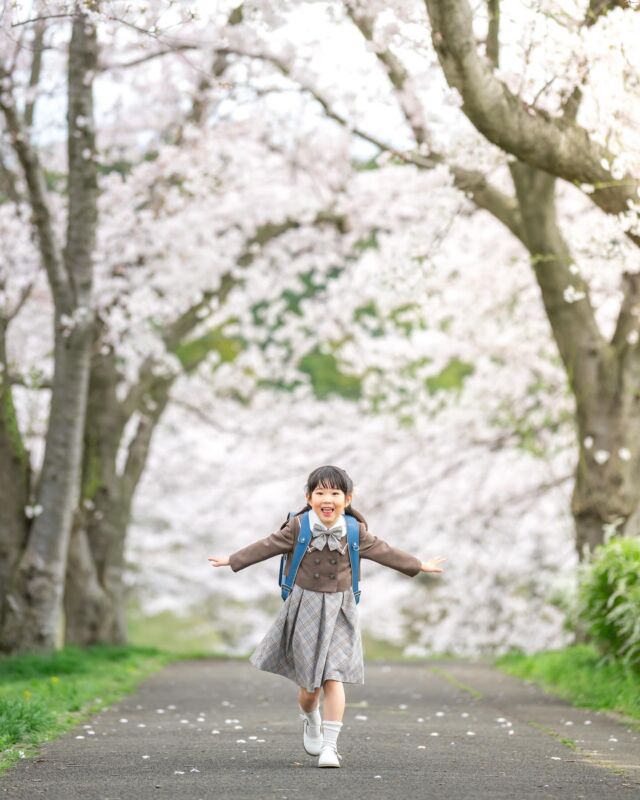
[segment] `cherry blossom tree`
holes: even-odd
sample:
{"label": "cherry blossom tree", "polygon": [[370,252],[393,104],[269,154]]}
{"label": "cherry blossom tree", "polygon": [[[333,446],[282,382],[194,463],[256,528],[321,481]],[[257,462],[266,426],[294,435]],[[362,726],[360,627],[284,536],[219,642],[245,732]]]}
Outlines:
{"label": "cherry blossom tree", "polygon": [[[621,533],[637,535],[638,521],[640,452],[638,448],[638,365],[637,360],[639,279],[636,271],[624,272],[619,312],[612,335],[605,335],[596,320],[587,282],[582,277],[558,223],[555,201],[557,177],[581,188],[599,209],[620,219],[619,232],[638,245],[638,165],[636,148],[628,146],[627,123],[621,102],[633,103],[635,83],[629,80],[627,51],[615,64],[615,114],[598,118],[593,109],[610,90],[592,80],[603,56],[596,40],[625,35],[638,28],[637,3],[593,2],[586,4],[582,25],[577,15],[551,26],[570,39],[564,46],[564,70],[550,73],[542,64],[527,70],[517,91],[499,71],[500,2],[489,3],[486,55],[481,54],[473,32],[473,14],[466,0],[452,3],[427,2],[433,43],[447,81],[460,94],[463,112],[485,138],[508,154],[523,242],[530,252],[549,319],[575,397],[579,453],[572,504],[579,550],[599,544],[612,524]],[[541,50],[539,44],[529,57],[533,60]],[[587,99],[585,114],[580,113],[584,95]]]}
{"label": "cherry blossom tree", "polygon": [[[575,214],[579,201],[569,187],[556,187],[557,177],[583,191],[596,208],[617,218],[616,240],[620,257],[634,264],[637,235],[637,160],[632,136],[636,90],[633,76],[633,46],[612,60],[617,89],[614,93],[595,80],[613,48],[601,43],[635,36],[638,20],[635,3],[577,3],[570,13],[519,12],[509,17],[494,1],[473,15],[467,2],[456,3],[455,13],[445,4],[426,2],[426,9],[418,3],[366,4],[355,2],[332,4],[332,12],[339,25],[350,19],[388,79],[387,90],[405,121],[399,145],[359,122],[363,113],[356,102],[347,103],[341,88],[319,89],[321,81],[291,55],[286,61],[254,45],[251,55],[262,58],[314,96],[329,117],[392,158],[427,169],[446,162],[457,186],[477,207],[500,221],[529,252],[551,327],[575,399],[579,452],[572,505],[579,554],[601,542],[612,524],[632,535],[637,529],[638,496],[635,404],[636,278],[631,268],[621,276],[623,287],[617,318],[610,333],[597,317],[588,282],[560,224],[556,196],[561,198],[564,213]],[[460,123],[460,133],[445,127],[445,119],[454,126],[454,116],[433,110],[434,95],[447,92],[438,82],[428,38],[429,23],[434,48],[451,91],[452,106],[459,106],[483,138]],[[465,147],[484,168],[473,167],[461,148]],[[508,33],[501,38],[501,21],[509,24]],[[553,48],[554,56],[546,67],[544,57]]]}
{"label": "cherry blossom tree", "polygon": [[[141,120],[137,133],[152,133],[152,146],[141,147],[132,129],[101,144],[100,218],[97,239],[92,353],[79,506],[76,511],[66,574],[65,607],[67,642],[124,641],[126,632],[122,584],[124,547],[134,494],[146,464],[153,432],[170,399],[171,388],[180,373],[203,365],[214,373],[245,350],[234,372],[239,401],[258,382],[279,377],[272,367],[286,357],[293,366],[299,353],[290,350],[292,332],[282,323],[288,312],[297,316],[295,297],[313,294],[343,268],[370,233],[367,223],[355,222],[358,204],[340,199],[352,170],[344,132],[325,130],[321,149],[306,141],[283,142],[281,122],[239,115],[237,110],[209,121],[207,112],[221,86],[199,78],[185,107],[168,117],[162,104]],[[147,58],[135,56],[135,45],[129,39],[119,47],[104,47],[113,63],[96,62],[99,72],[144,66],[153,70],[158,59],[173,60],[174,73],[180,44],[156,50]],[[39,518],[47,513],[27,488],[11,495],[16,518]],[[230,66],[229,54],[213,52],[213,77],[220,80]],[[14,562],[23,538],[17,537],[7,548]],[[101,129],[120,120],[103,114]],[[38,382],[47,392],[52,379],[46,375]],[[21,309],[27,296],[17,299],[12,316]],[[318,339],[312,336],[303,341],[307,352]],[[26,383],[25,377],[13,375],[13,383]],[[242,330],[242,337],[229,332],[232,326]],[[95,21],[103,25],[105,19],[96,11]],[[277,347],[272,328],[280,328]],[[162,81],[162,93],[174,88]],[[300,293],[301,275],[308,284]],[[116,44],[123,28],[115,28]],[[48,200],[50,207],[56,203],[55,193]]]}
{"label": "cherry blossom tree", "polygon": [[[634,208],[621,177],[637,174],[628,118],[612,131],[595,111],[601,103],[616,118],[632,90],[625,58],[613,59],[623,91],[602,97],[597,58],[617,36],[631,36],[638,17],[620,4],[577,4],[574,14],[552,16],[545,30],[536,11],[509,15],[494,2],[475,18],[469,41],[485,69],[480,80],[505,87],[506,109],[519,108],[537,126],[517,148],[518,120],[510,134],[489,132],[479,92],[444,48],[445,27],[434,24],[436,4],[378,3],[335,2],[324,4],[230,4],[198,19],[196,4],[149,3],[144,9],[117,3],[85,10],[103,45],[90,76],[100,82],[99,153],[89,161],[100,166],[91,312],[91,356],[82,468],[77,467],[75,516],[66,574],[65,609],[68,642],[123,641],[125,630],[126,549],[145,558],[149,551],[126,541],[132,519],[144,517],[154,532],[152,504],[161,506],[183,548],[189,528],[201,527],[185,504],[166,510],[167,478],[159,467],[166,436],[145,479],[156,432],[171,424],[198,453],[187,426],[194,413],[222,432],[242,418],[255,438],[268,427],[273,437],[255,474],[268,473],[270,451],[286,461],[304,430],[292,420],[317,416],[317,443],[330,440],[335,415],[350,423],[341,430],[343,449],[315,447],[328,458],[351,457],[355,472],[370,469],[376,444],[357,458],[359,426],[364,426],[398,465],[416,442],[400,484],[420,484],[420,452],[449,509],[461,506],[465,480],[481,485],[491,457],[505,486],[480,503],[483,523],[453,514],[472,539],[460,558],[470,567],[482,556],[486,579],[433,638],[424,631],[434,619],[399,589],[411,639],[417,647],[450,645],[485,592],[485,621],[475,640],[477,648],[525,641],[520,593],[503,610],[488,585],[503,586],[492,562],[509,546],[517,520],[503,509],[532,501],[517,548],[528,557],[514,558],[507,574],[524,594],[532,562],[540,573],[528,606],[548,613],[543,591],[555,573],[550,542],[536,527],[536,513],[553,530],[566,531],[557,505],[571,470],[573,415],[582,441],[573,506],[579,550],[602,539],[604,525],[633,531],[636,459],[632,432],[633,382],[619,366],[634,351],[633,291],[623,300],[615,287],[623,261],[631,275],[636,259]],[[42,461],[37,445],[52,423],[58,361],[29,354],[33,322],[50,319],[52,311],[37,266],[41,259],[23,221],[33,193],[17,168],[21,136],[2,155],[0,216],[8,267],[2,274],[2,432],[3,516],[5,581],[18,569],[20,551],[51,512],[34,492]],[[61,164],[59,142],[30,137],[30,152],[49,158],[47,208],[58,241],[64,234],[64,197],[54,181]],[[42,65],[21,52],[23,97],[18,121],[29,128]],[[229,455],[224,475],[217,473],[217,509],[242,476],[242,465]],[[69,8],[53,25],[50,76],[60,76],[58,54],[65,49]],[[426,481],[414,495],[400,487],[397,498],[409,497],[404,526],[430,501]],[[335,34],[322,40],[298,21],[304,13],[323,15]],[[588,129],[599,144],[571,173],[566,149],[589,141]],[[29,407],[37,418],[30,460],[23,442]],[[461,582],[439,589],[439,610],[454,604]],[[454,542],[456,526],[442,510],[443,544]],[[482,529],[496,527],[490,557],[482,555]],[[370,485],[381,486],[392,469],[385,458]],[[537,478],[519,494],[510,482],[530,472]],[[554,61],[544,69],[543,34],[553,42]],[[546,155],[524,156],[545,131]],[[517,456],[524,448],[541,459],[537,469]],[[479,471],[469,473],[459,448],[467,449]],[[557,614],[539,641],[557,638]],[[337,81],[334,42],[344,57]],[[31,23],[34,36],[43,36],[42,19]],[[418,552],[419,536],[410,534],[405,543]],[[561,361],[549,345],[549,321]],[[526,278],[524,255],[534,267]]]}

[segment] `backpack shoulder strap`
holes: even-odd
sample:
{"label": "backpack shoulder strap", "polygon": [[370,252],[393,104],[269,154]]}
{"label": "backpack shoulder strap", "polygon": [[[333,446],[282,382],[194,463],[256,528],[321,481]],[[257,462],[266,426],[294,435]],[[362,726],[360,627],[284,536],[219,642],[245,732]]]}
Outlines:
{"label": "backpack shoulder strap", "polygon": [[[287,558],[286,553],[281,557],[280,574],[279,582],[281,587],[281,596],[285,601],[292,590],[297,572],[301,561],[305,553],[311,537],[311,532],[309,520],[309,513],[306,512],[300,516],[300,528],[287,574],[284,576]],[[290,520],[295,514],[291,513],[287,516]]]}
{"label": "backpack shoulder strap", "polygon": [[357,519],[350,515],[345,515],[345,519],[347,524],[348,550],[351,564],[352,580],[352,587],[355,599],[358,605],[360,597],[359,582],[359,524]]}

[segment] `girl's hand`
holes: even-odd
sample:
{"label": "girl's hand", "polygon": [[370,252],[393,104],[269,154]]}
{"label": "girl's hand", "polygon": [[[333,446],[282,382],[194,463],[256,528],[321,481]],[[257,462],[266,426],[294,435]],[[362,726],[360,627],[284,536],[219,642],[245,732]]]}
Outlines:
{"label": "girl's hand", "polygon": [[429,572],[442,573],[443,569],[437,565],[441,562],[448,560],[442,557],[437,556],[421,564],[421,572]]}
{"label": "girl's hand", "polygon": [[216,567],[229,566],[230,562],[228,557],[219,557],[211,556],[207,558],[212,567]]}

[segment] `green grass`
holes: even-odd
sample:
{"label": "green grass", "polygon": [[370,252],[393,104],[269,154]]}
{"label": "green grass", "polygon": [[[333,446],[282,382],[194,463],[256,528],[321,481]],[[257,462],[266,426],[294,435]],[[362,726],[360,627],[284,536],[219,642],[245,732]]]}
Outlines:
{"label": "green grass", "polygon": [[615,712],[633,720],[640,720],[640,672],[618,663],[604,664],[595,648],[589,645],[575,645],[559,650],[553,650],[527,655],[520,652],[512,652],[496,659],[495,666],[510,674],[539,684],[544,688],[580,707]]}
{"label": "green grass", "polygon": [[100,709],[113,703],[137,687],[140,682],[176,657],[153,648],[100,646],[84,649],[69,647],[51,654],[34,654],[0,658],[0,774],[20,758],[34,754],[38,745],[73,727]]}

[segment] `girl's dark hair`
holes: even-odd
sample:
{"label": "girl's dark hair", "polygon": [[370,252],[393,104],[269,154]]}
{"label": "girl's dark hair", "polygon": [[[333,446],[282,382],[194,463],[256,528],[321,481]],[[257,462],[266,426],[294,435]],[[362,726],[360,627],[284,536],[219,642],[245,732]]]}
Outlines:
{"label": "girl's dark hair", "polygon": [[[345,470],[334,466],[327,465],[319,467],[312,471],[308,477],[305,489],[306,495],[311,495],[318,486],[325,488],[337,489],[342,491],[346,495],[353,494],[353,482]],[[345,507],[345,513],[354,517],[368,528],[367,523],[363,516],[349,505]],[[308,503],[304,508],[297,512],[294,516],[299,516],[312,508]],[[287,524],[288,520],[282,524],[281,529]]]}

